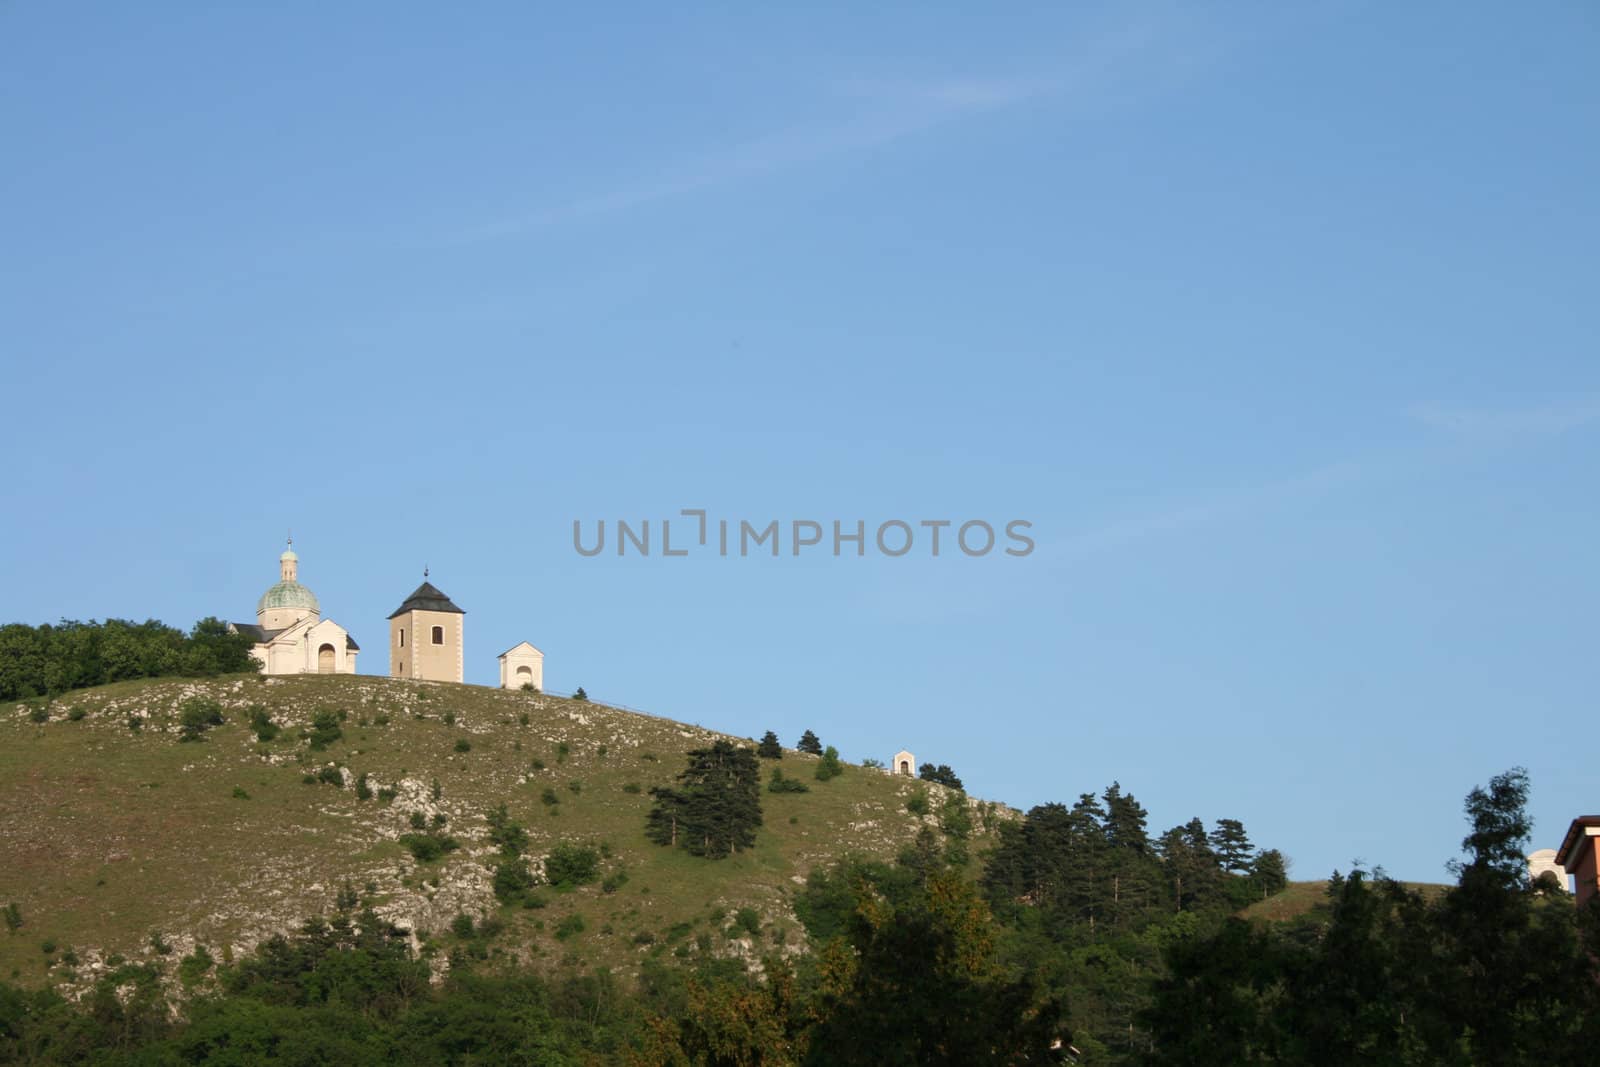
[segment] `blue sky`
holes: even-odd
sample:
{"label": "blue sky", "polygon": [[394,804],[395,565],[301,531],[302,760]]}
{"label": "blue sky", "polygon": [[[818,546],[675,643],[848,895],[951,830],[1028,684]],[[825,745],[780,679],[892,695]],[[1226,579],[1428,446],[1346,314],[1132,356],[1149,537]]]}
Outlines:
{"label": "blue sky", "polygon": [[[364,646],[363,670],[384,671],[386,619],[424,568],[467,610],[468,681],[493,683],[497,653],[526,638],[547,652],[547,683],[741,734],[817,732],[854,761],[904,748],[957,769],[973,792],[1024,807],[1121,782],[1150,808],[1153,827],[1233,816],[1311,879],[1360,859],[1407,878],[1440,880],[1461,836],[1464,792],[1513,764],[1531,769],[1540,846],[1600,801],[1584,739],[1599,690],[1600,370],[1594,300],[1600,225],[1600,21],[1592,5],[1018,5],[997,18],[977,6],[539,9],[532,5],[10,5],[0,6],[0,363],[10,475],[0,536],[1,617],[249,618],[292,527],[305,581]],[[1031,555],[747,558],[577,555],[571,523],[669,518],[694,507],[736,521],[1030,520]]]}

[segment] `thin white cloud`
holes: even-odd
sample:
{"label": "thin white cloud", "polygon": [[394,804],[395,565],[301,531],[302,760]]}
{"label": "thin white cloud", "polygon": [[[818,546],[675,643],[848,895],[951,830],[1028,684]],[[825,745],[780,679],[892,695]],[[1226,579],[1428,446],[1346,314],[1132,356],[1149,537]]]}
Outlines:
{"label": "thin white cloud", "polygon": [[612,190],[475,227],[458,235],[466,241],[507,237],[552,225],[628,210],[662,200],[848,154],[870,150],[950,122],[1068,92],[1090,96],[1135,55],[1157,39],[1156,25],[1142,22],[1091,42],[1076,58],[1062,63],[1046,77],[958,77],[925,81],[855,80],[834,85],[837,94],[855,100],[855,112],[838,119],[785,127],[679,165],[668,167]]}
{"label": "thin white cloud", "polygon": [[1456,409],[1427,406],[1414,407],[1410,413],[1413,418],[1431,428],[1455,433],[1482,436],[1502,436],[1561,433],[1600,420],[1600,396],[1587,396],[1564,403],[1530,408],[1498,409]]}

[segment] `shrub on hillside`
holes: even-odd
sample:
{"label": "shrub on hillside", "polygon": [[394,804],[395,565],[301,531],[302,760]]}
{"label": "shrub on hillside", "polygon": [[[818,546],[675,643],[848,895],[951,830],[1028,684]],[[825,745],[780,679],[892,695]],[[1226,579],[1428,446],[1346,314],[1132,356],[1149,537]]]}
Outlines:
{"label": "shrub on hillside", "polygon": [[774,794],[795,793],[804,793],[809,792],[809,787],[802,781],[784,776],[781,769],[774,767],[768,784],[767,791]]}
{"label": "shrub on hillside", "polygon": [[309,746],[312,751],[321,751],[326,749],[329,745],[343,737],[339,716],[334,710],[324,709],[315,713],[312,722],[312,728],[308,736]]}
{"label": "shrub on hillside", "polygon": [[599,855],[596,850],[582,846],[564,843],[555,846],[546,858],[544,868],[546,880],[552,885],[562,889],[592,883],[598,876]]}
{"label": "shrub on hillside", "polygon": [[280,729],[272,720],[270,714],[265,707],[258,705],[253,705],[248,709],[251,728],[260,742],[270,742],[278,736]]}
{"label": "shrub on hillside", "polygon": [[828,781],[842,774],[844,769],[836,748],[830,745],[825,750],[815,772],[815,778],[819,781]]}
{"label": "shrub on hillside", "polygon": [[432,863],[438,861],[447,853],[459,849],[459,842],[451,836],[431,833],[401,835],[400,842],[419,863]]}
{"label": "shrub on hillside", "polygon": [[185,699],[179,704],[180,742],[195,742],[201,740],[203,733],[213,727],[225,723],[221,705],[216,701],[209,698],[196,696]]}

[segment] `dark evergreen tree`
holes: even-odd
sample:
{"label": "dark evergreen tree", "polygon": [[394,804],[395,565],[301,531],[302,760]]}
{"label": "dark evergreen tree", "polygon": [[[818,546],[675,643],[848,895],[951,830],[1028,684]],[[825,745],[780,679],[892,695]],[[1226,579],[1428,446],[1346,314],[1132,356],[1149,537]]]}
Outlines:
{"label": "dark evergreen tree", "polygon": [[678,789],[655,787],[650,791],[655,803],[647,817],[646,834],[655,843],[680,846],[693,854],[718,859],[754,845],[756,829],[761,825],[759,762],[750,748],[737,748],[725,740],[717,740],[710,748],[694,750],[688,754],[688,767],[677,776]]}
{"label": "dark evergreen tree", "polygon": [[955,774],[949,765],[941,764],[936,766],[930,762],[922,764],[919,770],[919,778],[941,784],[954,789],[960,790],[964,789],[961,779]]}
{"label": "dark evergreen tree", "polygon": [[1281,891],[1287,886],[1288,878],[1287,862],[1281,851],[1274,849],[1265,849],[1258,853],[1253,860],[1250,876],[1253,888],[1262,899]]}
{"label": "dark evergreen tree", "polygon": [[1242,822],[1234,819],[1219,819],[1209,838],[1209,843],[1223,870],[1235,874],[1248,874],[1251,868],[1253,849]]}
{"label": "dark evergreen tree", "polygon": [[1131,794],[1123,794],[1119,782],[1113,782],[1102,795],[1105,806],[1105,830],[1108,843],[1116,848],[1127,849],[1138,854],[1145,854],[1150,850],[1147,823],[1147,812]]}
{"label": "dark evergreen tree", "polygon": [[803,734],[796,746],[797,750],[803,753],[820,756],[824,750],[820,740],[814,732],[808,729]]}
{"label": "dark evergreen tree", "polygon": [[685,794],[674,788],[657,786],[650,789],[649,794],[655,801],[646,818],[646,837],[658,845],[674,847],[678,845],[680,832],[684,819],[687,802]]}
{"label": "dark evergreen tree", "polygon": [[782,759],[783,753],[782,747],[776,733],[770,730],[764,734],[756,750],[759,757],[766,759]]}

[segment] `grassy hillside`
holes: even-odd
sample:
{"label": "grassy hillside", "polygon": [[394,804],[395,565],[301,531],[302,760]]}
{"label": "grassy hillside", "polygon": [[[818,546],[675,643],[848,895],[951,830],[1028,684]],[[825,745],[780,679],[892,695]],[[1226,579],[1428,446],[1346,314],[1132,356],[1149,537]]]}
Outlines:
{"label": "grassy hillside", "polygon": [[[788,899],[813,865],[849,851],[890,859],[924,822],[903,807],[916,784],[852,765],[832,782],[813,781],[815,759],[787,750],[780,766],[812,787],[806,794],[761,794],[766,820],[754,850],[713,862],[649,843],[642,833],[650,786],[668,783],[684,767],[684,752],[723,736],[682,723],[544,695],[369,677],[306,676],[128,683],[72,693],[52,704],[43,723],[36,703],[0,706],[0,907],[15,901],[24,925],[0,940],[0,976],[27,985],[87,986],[113,960],[177,959],[201,943],[223,960],[312,915],[332,913],[339,890],[347,884],[417,938],[441,967],[457,940],[448,929],[458,913],[502,919],[504,931],[478,948],[552,969],[607,965],[629,973],[650,953],[755,957],[767,952],[800,952],[805,940]],[[534,864],[558,842],[586,843],[602,850],[605,882],[562,893],[541,889],[544,907],[502,909],[494,898],[485,811],[500,803],[530,831]],[[444,815],[461,848],[434,864],[419,864],[399,841],[414,812]],[[180,742],[179,703],[194,695],[218,700],[227,720],[193,743]],[[342,738],[315,752],[306,736],[317,711],[342,713]],[[283,731],[271,742],[258,741],[248,722],[252,706],[264,708]],[[990,806],[973,803],[979,853],[992,820]],[[740,908],[755,909],[760,933],[733,927]],[[304,781],[332,766],[345,785]],[[363,774],[373,795],[359,800],[354,783]],[[766,728],[752,710],[748,732]]]}
{"label": "grassy hillside", "polygon": [[[1310,913],[1327,901],[1328,881],[1293,881],[1282,891],[1245,909],[1242,917],[1265,922],[1288,922]],[[1446,891],[1449,886],[1433,883],[1403,883],[1410,889],[1420,891],[1430,899]]]}

